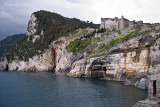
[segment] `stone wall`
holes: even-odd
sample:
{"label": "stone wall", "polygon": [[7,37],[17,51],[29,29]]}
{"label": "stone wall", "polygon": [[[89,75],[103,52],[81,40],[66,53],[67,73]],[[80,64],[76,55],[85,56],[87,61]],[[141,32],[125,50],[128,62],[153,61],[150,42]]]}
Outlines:
{"label": "stone wall", "polygon": [[114,29],[118,29],[118,20],[110,19],[101,19],[101,23],[100,28],[104,28],[112,30]]}
{"label": "stone wall", "polygon": [[128,24],[129,26],[129,22],[126,18],[125,20],[123,17],[119,20],[119,24],[118,29],[124,29]]}
{"label": "stone wall", "polygon": [[160,74],[155,74],[157,75],[151,75],[149,81],[149,85],[148,88],[149,86],[148,91],[148,97],[152,99],[155,97],[160,98]]}
{"label": "stone wall", "polygon": [[105,28],[108,29],[112,29],[110,30],[114,29],[118,29],[118,21],[113,20],[109,19],[105,21]]}

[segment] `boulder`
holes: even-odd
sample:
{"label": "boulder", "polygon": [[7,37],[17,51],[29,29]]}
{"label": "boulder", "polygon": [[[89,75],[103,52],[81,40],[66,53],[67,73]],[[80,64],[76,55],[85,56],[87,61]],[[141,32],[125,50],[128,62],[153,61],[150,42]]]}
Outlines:
{"label": "boulder", "polygon": [[139,82],[137,86],[139,88],[144,89],[148,89],[148,79],[142,78]]}

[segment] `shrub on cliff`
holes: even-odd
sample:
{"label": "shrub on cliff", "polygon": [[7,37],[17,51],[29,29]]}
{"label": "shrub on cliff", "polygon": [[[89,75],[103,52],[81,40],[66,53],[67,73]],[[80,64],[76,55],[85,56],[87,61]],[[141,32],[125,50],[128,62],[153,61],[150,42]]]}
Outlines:
{"label": "shrub on cliff", "polygon": [[71,43],[66,46],[66,50],[69,52],[73,52],[75,54],[78,52],[84,52],[86,47],[92,42],[90,40],[86,40],[82,41],[81,39],[77,39],[75,40],[71,42],[69,42]]}
{"label": "shrub on cliff", "polygon": [[100,47],[99,50],[94,53],[91,53],[90,56],[93,57],[94,57],[101,53],[105,51],[107,51],[113,47],[121,43],[125,42],[134,37],[141,35],[141,33],[139,33],[139,29],[138,29],[134,31],[133,31],[122,37],[111,41],[107,44]]}

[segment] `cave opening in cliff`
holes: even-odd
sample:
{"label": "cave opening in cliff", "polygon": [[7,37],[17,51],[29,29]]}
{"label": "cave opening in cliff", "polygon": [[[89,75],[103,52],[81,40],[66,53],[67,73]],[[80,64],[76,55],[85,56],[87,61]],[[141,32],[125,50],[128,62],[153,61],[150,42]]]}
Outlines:
{"label": "cave opening in cliff", "polygon": [[9,69],[8,63],[6,66],[6,71],[10,70]]}
{"label": "cave opening in cliff", "polygon": [[156,80],[154,80],[153,83],[153,95],[156,95]]}

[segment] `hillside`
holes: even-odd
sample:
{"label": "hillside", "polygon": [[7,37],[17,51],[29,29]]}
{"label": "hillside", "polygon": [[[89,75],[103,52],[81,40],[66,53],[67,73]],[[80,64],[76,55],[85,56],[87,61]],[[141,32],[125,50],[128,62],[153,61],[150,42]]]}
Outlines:
{"label": "hillside", "polygon": [[18,41],[23,39],[25,35],[26,34],[15,34],[17,35],[10,36],[0,41],[0,58],[6,53],[9,51],[11,50],[9,49],[12,49]]}
{"label": "hillside", "polygon": [[48,50],[50,43],[51,45],[52,41],[57,39],[60,37],[64,36],[68,36],[68,33],[76,30],[81,28],[92,27],[96,27],[99,25],[95,25],[92,23],[87,23],[78,19],[74,18],[71,19],[69,18],[64,17],[58,14],[45,11],[39,11],[34,13],[33,13],[29,22],[28,27],[27,33],[25,38],[17,43],[15,47],[8,53],[6,57],[7,57],[8,61],[10,62],[14,60],[22,60],[26,61],[30,58],[36,55],[38,55],[44,53],[47,48]]}
{"label": "hillside", "polygon": [[[17,43],[15,47],[6,55],[8,62],[2,63],[2,70],[9,65],[9,70],[24,71],[54,71],[57,73],[62,73],[66,74],[70,76],[81,77],[89,77],[100,76],[107,77],[112,79],[121,80],[132,79],[135,80],[129,84],[133,85],[143,77],[146,79],[147,75],[150,70],[154,68],[154,71],[158,72],[159,63],[160,63],[159,59],[160,29],[160,24],[133,23],[130,25],[126,26],[122,29],[106,29],[102,28],[100,29],[90,28],[98,26],[91,23],[87,23],[76,19],[69,19],[57,14],[44,11],[39,11],[32,14],[28,25],[28,29],[25,38]],[[144,85],[143,88],[147,88]]]}

